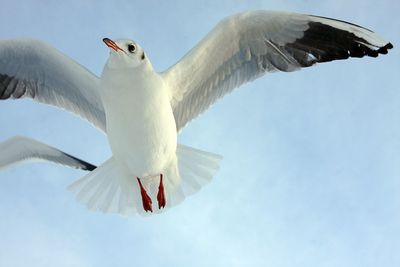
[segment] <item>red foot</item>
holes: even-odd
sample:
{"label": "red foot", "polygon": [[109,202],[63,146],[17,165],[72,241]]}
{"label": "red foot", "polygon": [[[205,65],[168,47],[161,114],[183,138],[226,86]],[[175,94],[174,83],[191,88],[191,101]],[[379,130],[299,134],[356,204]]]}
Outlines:
{"label": "red foot", "polygon": [[159,190],[157,195],[158,205],[159,209],[164,208],[166,204],[166,200],[164,191],[163,180],[163,176],[164,175],[160,174],[160,183],[158,188]]}
{"label": "red foot", "polygon": [[144,188],[139,178],[137,178],[140,188],[142,200],[142,204],[145,211],[148,212],[148,211],[153,212],[152,207],[152,203],[151,199]]}

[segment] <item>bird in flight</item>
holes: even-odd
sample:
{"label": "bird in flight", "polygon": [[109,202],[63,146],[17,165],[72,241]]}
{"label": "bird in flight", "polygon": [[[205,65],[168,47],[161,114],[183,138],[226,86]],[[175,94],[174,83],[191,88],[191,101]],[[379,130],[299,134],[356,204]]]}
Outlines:
{"label": "bird in flight", "polygon": [[106,134],[112,151],[112,156],[98,167],[44,143],[25,137],[13,137],[0,144],[0,168],[33,159],[48,161],[91,172],[70,185],[69,189],[76,194],[76,199],[92,210],[125,214],[143,214],[158,213],[181,202],[186,196],[195,193],[214,176],[219,167],[220,155],[177,144],[177,135],[185,125],[229,92],[245,83],[260,77],[269,72],[291,72],[320,63],[356,57],[376,57],[380,54],[387,54],[392,45],[368,29],[351,23],[324,17],[283,12],[267,11],[249,11],[225,18],[176,64],[163,72],[156,72],[143,48],[133,40],[126,39],[112,40],[104,37],[103,42],[111,51],[100,78],[57,50],[42,42],[28,39],[0,40],[0,99],[4,100],[28,97],[38,102],[55,106],[74,113],[87,120]]}

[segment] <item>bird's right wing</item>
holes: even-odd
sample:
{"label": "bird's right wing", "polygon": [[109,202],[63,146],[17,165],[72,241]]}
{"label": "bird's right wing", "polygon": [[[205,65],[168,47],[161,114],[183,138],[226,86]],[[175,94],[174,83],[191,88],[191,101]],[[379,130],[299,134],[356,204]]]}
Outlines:
{"label": "bird's right wing", "polygon": [[18,99],[24,97],[28,97],[39,102],[52,105],[72,112],[87,120],[100,129],[106,131],[106,123],[104,110],[99,92],[99,78],[83,67],[71,59],[52,47],[39,41],[24,39],[16,39],[14,40],[0,40],[0,99]]}
{"label": "bird's right wing", "polygon": [[47,161],[78,169],[86,170],[90,171],[96,168],[96,166],[84,161],[53,147],[29,138],[16,136],[0,143],[0,169],[1,169],[20,163],[28,161]]}

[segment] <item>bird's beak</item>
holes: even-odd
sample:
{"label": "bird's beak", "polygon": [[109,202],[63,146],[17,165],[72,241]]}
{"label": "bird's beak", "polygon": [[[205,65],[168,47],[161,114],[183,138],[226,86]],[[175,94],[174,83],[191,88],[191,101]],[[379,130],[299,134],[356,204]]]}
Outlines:
{"label": "bird's beak", "polygon": [[122,50],[124,49],[122,49],[112,40],[108,38],[103,38],[103,42],[109,47],[113,49],[114,51],[118,52],[118,50],[124,51]]}

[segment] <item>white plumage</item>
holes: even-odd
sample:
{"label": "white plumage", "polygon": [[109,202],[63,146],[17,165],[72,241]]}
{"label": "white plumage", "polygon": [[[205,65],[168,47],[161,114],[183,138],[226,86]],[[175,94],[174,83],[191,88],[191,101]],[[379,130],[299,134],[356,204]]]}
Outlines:
{"label": "white plumage", "polygon": [[[175,65],[161,73],[155,72],[144,50],[134,41],[123,39],[115,42],[106,38],[105,43],[112,49],[100,79],[56,50],[41,42],[30,40],[0,40],[0,99],[29,97],[39,102],[57,106],[77,114],[87,120],[107,134],[113,155],[108,161],[69,187],[77,195],[77,199],[92,209],[127,214],[162,210],[166,198],[167,207],[180,203],[185,196],[195,192],[212,178],[218,168],[220,156],[177,144],[177,133],[190,121],[227,93],[244,83],[255,79],[268,72],[281,71],[290,72],[322,62],[352,57],[375,56],[387,53],[393,46],[368,29],[349,23],[328,18],[292,13],[265,11],[252,11],[235,15],[222,20],[206,37]],[[90,164],[49,146],[30,139],[18,138],[1,143],[0,168],[30,158],[38,158],[82,169],[91,169]],[[152,200],[157,199],[159,208],[152,209]]]}

